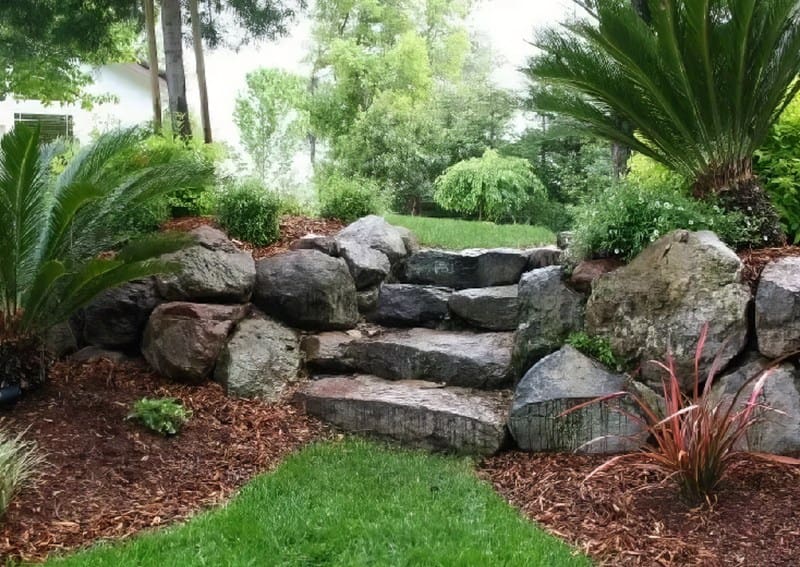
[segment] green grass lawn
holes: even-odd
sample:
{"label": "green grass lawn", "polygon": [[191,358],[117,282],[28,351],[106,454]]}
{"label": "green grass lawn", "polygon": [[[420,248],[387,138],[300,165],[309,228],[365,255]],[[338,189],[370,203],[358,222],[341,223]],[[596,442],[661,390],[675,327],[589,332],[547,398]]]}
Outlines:
{"label": "green grass lawn", "polygon": [[475,477],[470,461],[391,449],[365,441],[349,440],[341,442],[316,444],[291,457],[274,472],[258,478],[244,488],[228,506],[201,515],[180,526],[147,534],[116,546],[103,545],[64,559],[49,561],[47,565],[91,567],[96,566],[178,567],[195,566],[413,566],[590,566],[590,561],[526,521],[486,484]]}
{"label": "green grass lawn", "polygon": [[555,234],[545,227],[525,225],[499,225],[494,223],[462,220],[398,215],[391,214],[384,217],[392,224],[407,227],[415,233],[423,246],[451,249],[507,247],[524,248],[555,243]]}

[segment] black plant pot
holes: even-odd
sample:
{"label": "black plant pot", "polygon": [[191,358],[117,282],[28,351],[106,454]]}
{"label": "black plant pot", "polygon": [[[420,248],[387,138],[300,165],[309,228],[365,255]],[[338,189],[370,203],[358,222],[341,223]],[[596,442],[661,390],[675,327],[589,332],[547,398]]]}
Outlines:
{"label": "black plant pot", "polygon": [[0,408],[10,407],[19,399],[22,394],[21,388],[17,385],[5,386],[7,387],[0,388]]}

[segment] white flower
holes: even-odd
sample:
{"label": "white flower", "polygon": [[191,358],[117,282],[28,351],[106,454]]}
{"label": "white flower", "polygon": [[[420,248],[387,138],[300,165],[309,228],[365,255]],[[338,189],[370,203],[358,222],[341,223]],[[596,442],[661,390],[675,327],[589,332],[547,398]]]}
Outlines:
{"label": "white flower", "polygon": [[689,220],[688,222],[689,226],[693,226],[694,225],[694,221],[693,220]]}
{"label": "white flower", "polygon": [[615,248],[614,250],[614,254],[619,255],[621,252],[619,248]]}

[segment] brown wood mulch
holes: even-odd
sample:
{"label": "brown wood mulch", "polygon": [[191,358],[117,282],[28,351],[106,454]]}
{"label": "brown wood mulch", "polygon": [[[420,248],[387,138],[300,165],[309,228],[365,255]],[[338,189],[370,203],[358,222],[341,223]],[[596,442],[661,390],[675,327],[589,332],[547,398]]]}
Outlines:
{"label": "brown wood mulch", "polygon": [[[280,239],[275,243],[265,247],[256,247],[248,243],[237,240],[233,241],[246,250],[251,250],[255,259],[273,256],[288,251],[292,242],[309,234],[324,236],[334,235],[346,225],[340,221],[333,219],[325,219],[286,215],[280,219]],[[220,228],[213,217],[207,216],[197,216],[172,219],[163,224],[161,228],[165,231],[172,230],[186,232],[204,225]]]}
{"label": "brown wood mulch", "polygon": [[553,455],[510,452],[485,460],[480,470],[499,492],[527,517],[537,522],[550,532],[567,540],[591,556],[601,565],[628,566],[793,566],[800,565],[800,468],[767,463],[742,456],[712,502],[693,509],[679,499],[672,484],[661,482],[650,473],[630,466],[619,466],[585,481],[587,475],[604,461],[603,457],[566,454]]}
{"label": "brown wood mulch", "polygon": [[[257,473],[271,469],[288,454],[324,433],[324,427],[287,402],[275,404],[227,398],[219,385],[186,386],[173,384],[153,374],[142,360],[117,364],[104,360],[91,363],[58,363],[44,388],[30,394],[11,409],[0,410],[0,417],[13,432],[27,430],[25,438],[36,441],[47,460],[37,482],[25,488],[12,501],[6,517],[0,524],[0,563],[10,558],[34,561],[102,539],[126,537],[140,530],[175,522],[223,501]],[[176,397],[194,414],[178,436],[167,438],[156,435],[137,423],[126,419],[133,402],[144,397]]]}
{"label": "brown wood mulch", "polygon": [[747,282],[754,290],[765,266],[772,261],[785,257],[800,256],[800,246],[786,246],[782,247],[740,251],[739,255],[743,262],[744,266],[743,274],[745,282]]}

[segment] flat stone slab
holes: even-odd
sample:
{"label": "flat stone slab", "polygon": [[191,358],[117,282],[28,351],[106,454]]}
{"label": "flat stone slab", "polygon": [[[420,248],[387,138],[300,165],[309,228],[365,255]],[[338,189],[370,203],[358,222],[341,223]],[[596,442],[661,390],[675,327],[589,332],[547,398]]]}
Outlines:
{"label": "flat stone slab", "polygon": [[462,289],[516,284],[527,267],[530,260],[530,251],[501,248],[499,249],[475,249],[456,252],[452,251],[432,249],[424,249],[412,255],[404,261],[397,271],[398,280],[404,283],[423,284]]}
{"label": "flat stone slab", "polygon": [[462,454],[487,455],[495,453],[502,447],[507,435],[505,423],[510,395],[507,391],[487,392],[451,387],[444,388],[434,383],[419,381],[389,381],[365,374],[351,377],[323,377],[302,386],[298,395],[304,400],[308,413],[345,430],[388,438],[413,447],[454,452]]}
{"label": "flat stone slab", "polygon": [[375,337],[356,340],[349,343],[344,350],[344,362],[358,371],[390,379],[407,380],[426,380],[444,383],[448,385],[472,388],[495,389],[508,385],[512,378],[511,365],[512,333],[477,333],[432,330],[423,328],[414,329],[387,331]]}
{"label": "flat stone slab", "polygon": [[448,301],[452,293],[452,289],[432,286],[405,284],[385,284],[380,289],[376,308],[366,315],[367,320],[383,325],[405,327],[434,326],[448,316]]}
{"label": "flat stone slab", "polygon": [[470,324],[480,328],[497,331],[513,331],[517,329],[519,318],[518,285],[460,290],[449,297],[449,309],[456,316]]}

